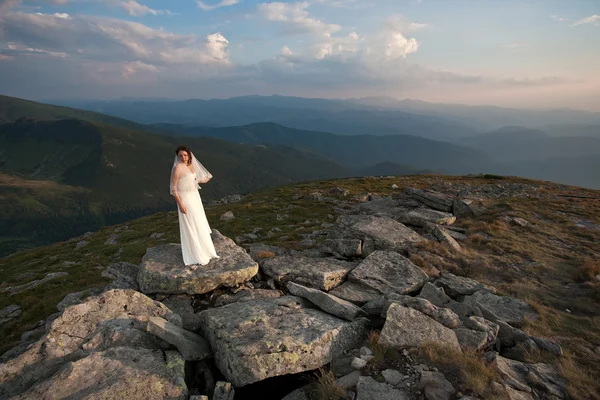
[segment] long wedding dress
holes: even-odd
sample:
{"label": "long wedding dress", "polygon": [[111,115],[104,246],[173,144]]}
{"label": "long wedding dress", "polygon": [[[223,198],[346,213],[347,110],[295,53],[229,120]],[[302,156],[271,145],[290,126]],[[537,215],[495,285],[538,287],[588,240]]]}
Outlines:
{"label": "long wedding dress", "polygon": [[206,265],[213,258],[219,258],[217,254],[211,238],[211,231],[198,190],[199,188],[197,174],[203,173],[201,171],[193,172],[183,163],[176,161],[171,176],[171,186],[170,191],[172,195],[178,194],[188,213],[182,213],[178,206],[178,215],[180,231],[180,236],[183,259],[186,266],[195,264]]}

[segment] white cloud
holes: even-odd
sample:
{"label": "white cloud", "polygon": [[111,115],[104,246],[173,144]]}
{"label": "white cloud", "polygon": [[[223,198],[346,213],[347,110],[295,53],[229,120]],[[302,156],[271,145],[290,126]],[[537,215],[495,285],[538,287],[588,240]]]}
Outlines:
{"label": "white cloud", "polygon": [[395,15],[388,17],[385,21],[384,26],[389,30],[396,31],[404,33],[415,31],[430,27],[430,25],[426,23],[417,23],[409,21],[405,16],[401,15]]}
{"label": "white cloud", "polygon": [[110,0],[110,3],[123,9],[131,16],[142,16],[147,14],[156,15],[169,15],[172,13],[167,10],[158,10],[152,9],[145,5],[143,5],[134,0],[128,0],[124,1],[116,0]]}
{"label": "white cloud", "polygon": [[241,1],[239,0],[222,0],[219,2],[215,4],[211,5],[205,3],[205,2],[198,0],[196,0],[198,7],[206,11],[208,11],[216,9],[221,7],[230,6],[237,4]]}
{"label": "white cloud", "polygon": [[551,15],[550,18],[556,20],[560,22],[563,22],[567,20],[566,18],[555,15]]}
{"label": "white cloud", "polygon": [[[600,15],[595,14],[588,17],[580,19],[581,20],[575,21],[572,25],[572,26],[576,26],[586,24],[595,23],[599,21],[600,21]],[[595,25],[598,26],[598,24]]]}
{"label": "white cloud", "polygon": [[285,28],[281,31],[288,34],[301,34],[310,33],[318,35],[330,36],[332,34],[341,30],[341,26],[336,24],[328,24],[312,17],[306,9],[311,5],[308,1],[303,2],[287,3],[279,2],[263,3],[258,6],[259,14],[266,20],[278,22],[285,24]]}

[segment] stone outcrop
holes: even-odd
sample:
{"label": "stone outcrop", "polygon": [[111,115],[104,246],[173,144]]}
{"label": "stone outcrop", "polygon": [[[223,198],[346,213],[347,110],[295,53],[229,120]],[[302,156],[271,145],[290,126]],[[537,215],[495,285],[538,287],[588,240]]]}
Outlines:
{"label": "stone outcrop", "polygon": [[367,237],[373,239],[375,248],[396,251],[406,251],[407,248],[414,244],[426,240],[418,234],[418,233],[401,223],[390,218],[367,215],[345,215],[338,217],[337,223],[341,229],[347,231],[347,234],[352,237],[363,238]]}
{"label": "stone outcrop", "polygon": [[211,260],[206,266],[200,266],[194,270],[184,265],[181,252],[181,246],[177,244],[167,244],[149,248],[142,260],[137,279],[142,292],[148,294],[157,293],[180,294],[203,294],[223,286],[233,286],[248,281],[257,274],[259,268],[257,263],[240,247],[236,245],[234,241],[222,235],[214,229],[212,238],[216,251],[220,258]]}

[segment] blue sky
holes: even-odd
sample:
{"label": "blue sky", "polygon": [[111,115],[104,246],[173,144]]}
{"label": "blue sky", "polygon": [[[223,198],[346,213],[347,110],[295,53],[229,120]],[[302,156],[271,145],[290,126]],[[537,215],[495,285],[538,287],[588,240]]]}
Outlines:
{"label": "blue sky", "polygon": [[569,107],[600,111],[600,0],[317,0],[280,2],[245,0],[0,0],[0,93],[38,100],[48,99],[141,97],[206,98],[254,94],[276,94],[335,98],[387,95],[399,98],[414,98],[437,102],[498,105],[517,107]]}

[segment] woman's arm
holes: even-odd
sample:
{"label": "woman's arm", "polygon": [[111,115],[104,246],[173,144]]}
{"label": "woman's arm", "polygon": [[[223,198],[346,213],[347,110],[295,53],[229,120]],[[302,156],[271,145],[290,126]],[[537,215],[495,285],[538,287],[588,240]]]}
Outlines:
{"label": "woman's arm", "polygon": [[180,197],[177,190],[177,184],[179,179],[181,175],[183,163],[174,168],[171,177],[171,193],[175,198],[178,206],[182,213],[186,214],[187,210]]}

